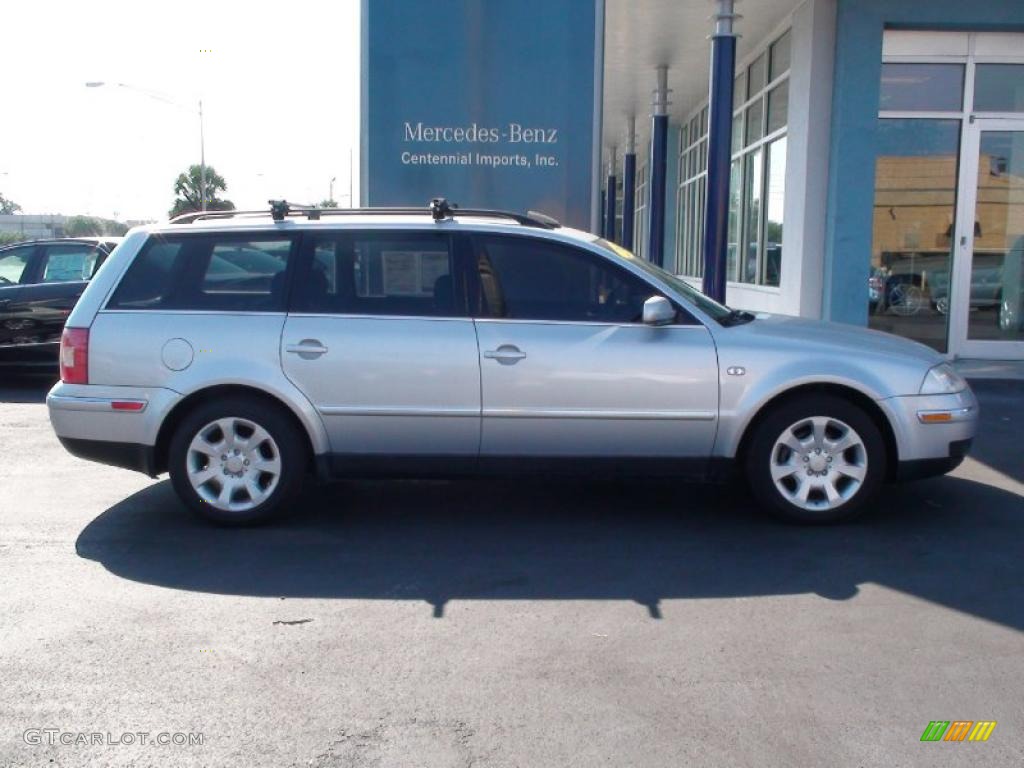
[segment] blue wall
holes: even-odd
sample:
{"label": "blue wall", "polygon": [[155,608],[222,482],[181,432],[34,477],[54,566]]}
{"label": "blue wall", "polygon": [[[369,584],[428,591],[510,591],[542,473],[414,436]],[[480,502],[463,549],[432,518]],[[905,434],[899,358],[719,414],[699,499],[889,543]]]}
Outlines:
{"label": "blue wall", "polygon": [[599,22],[595,0],[519,0],[499,3],[476,0],[374,0],[363,3],[363,196],[370,205],[425,205],[431,197],[443,196],[462,206],[544,211],[574,226],[590,229],[594,165],[595,30]]}
{"label": "blue wall", "polygon": [[1019,0],[838,0],[831,133],[831,141],[823,296],[824,318],[863,325],[867,323],[867,286],[872,240],[877,118],[879,106],[883,30],[887,27],[920,29],[979,30],[1024,30],[1024,2]]}

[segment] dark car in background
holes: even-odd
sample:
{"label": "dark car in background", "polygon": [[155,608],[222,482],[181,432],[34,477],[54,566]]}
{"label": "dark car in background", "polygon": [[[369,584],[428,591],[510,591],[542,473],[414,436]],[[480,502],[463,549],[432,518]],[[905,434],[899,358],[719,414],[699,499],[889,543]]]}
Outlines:
{"label": "dark car in background", "polygon": [[64,323],[87,284],[101,264],[120,242],[120,238],[110,237],[68,238],[23,242],[0,248],[0,370],[41,368],[56,370],[60,340]]}

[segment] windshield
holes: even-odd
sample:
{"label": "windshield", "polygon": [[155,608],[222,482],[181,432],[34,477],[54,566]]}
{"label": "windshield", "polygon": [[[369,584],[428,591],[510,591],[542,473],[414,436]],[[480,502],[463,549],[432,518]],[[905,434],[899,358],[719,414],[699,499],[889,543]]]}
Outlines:
{"label": "windshield", "polygon": [[717,321],[727,320],[734,315],[732,310],[708,297],[680,278],[644,259],[638,257],[629,251],[616,244],[601,238],[597,238],[593,241],[613,254],[667,284],[706,314]]}

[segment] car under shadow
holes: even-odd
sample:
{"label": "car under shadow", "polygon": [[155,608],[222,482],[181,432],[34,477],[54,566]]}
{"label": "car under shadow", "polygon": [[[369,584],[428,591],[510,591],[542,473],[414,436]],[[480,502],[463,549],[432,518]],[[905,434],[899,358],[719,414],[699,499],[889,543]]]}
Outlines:
{"label": "car under shadow", "polygon": [[425,601],[439,618],[452,600],[620,600],[637,602],[658,619],[662,600],[760,596],[812,593],[840,601],[855,596],[861,584],[875,583],[1008,626],[1024,630],[1024,604],[1014,596],[1024,576],[1020,547],[1024,526],[1020,497],[994,487],[951,476],[912,484],[886,487],[874,509],[855,523],[829,527],[783,525],[762,516],[743,492],[735,488],[643,482],[555,482],[542,480],[430,482],[354,482],[306,492],[290,515],[269,526],[244,529],[217,528],[186,513],[167,482],[157,483],[116,504],[87,525],[76,540],[77,553],[128,580],[182,590],[235,595]]}

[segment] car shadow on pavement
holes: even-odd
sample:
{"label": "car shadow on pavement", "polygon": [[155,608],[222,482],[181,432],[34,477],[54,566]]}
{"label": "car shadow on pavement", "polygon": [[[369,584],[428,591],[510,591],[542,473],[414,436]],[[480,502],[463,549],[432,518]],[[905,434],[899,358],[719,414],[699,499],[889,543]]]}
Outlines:
{"label": "car shadow on pavement", "polygon": [[47,393],[57,380],[56,373],[25,373],[0,370],[0,403],[45,403]]}
{"label": "car shadow on pavement", "polygon": [[635,482],[609,483],[491,480],[447,482],[355,482],[315,489],[303,495],[290,515],[268,526],[243,529],[218,528],[187,513],[166,481],[152,485],[107,510],[86,526],[76,541],[77,552],[119,576],[139,582],[184,590],[236,595],[426,601],[439,618],[451,600],[628,600],[644,605],[653,618],[660,618],[661,600],[813,593],[840,601],[855,596],[861,583],[875,583],[1016,628],[1024,629],[1024,603],[1016,594],[1024,578],[1022,498],[994,487],[958,478],[945,478],[887,487],[873,510],[855,523],[829,527],[792,526],[765,519],[742,491],[727,487]]}
{"label": "car shadow on pavement", "polygon": [[1017,380],[972,380],[971,384],[981,403],[978,436],[970,452],[971,457],[1020,482],[1024,482],[1024,448],[1021,443],[1022,417],[1024,413],[1024,382]]}

